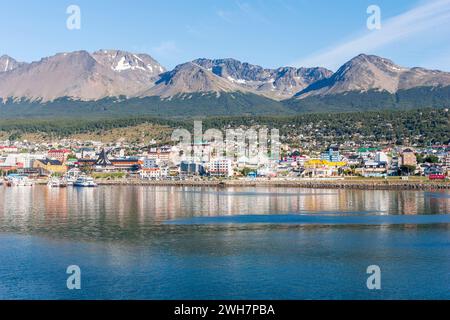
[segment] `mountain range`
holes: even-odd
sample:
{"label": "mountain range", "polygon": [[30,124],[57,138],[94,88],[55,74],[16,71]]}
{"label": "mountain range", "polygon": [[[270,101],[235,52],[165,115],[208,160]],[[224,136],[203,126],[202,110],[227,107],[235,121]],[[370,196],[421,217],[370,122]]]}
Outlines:
{"label": "mountain range", "polygon": [[[386,108],[445,107],[450,105],[450,73],[436,70],[402,67],[387,59],[372,55],[361,54],[347,62],[335,72],[320,67],[308,68],[281,67],[274,69],[265,68],[233,59],[198,59],[178,65],[172,70],[167,70],[148,54],[137,54],[119,50],[100,50],[93,52],[81,51],[61,53],[30,63],[19,62],[6,55],[0,56],[0,98],[4,104],[0,108],[0,116],[38,114],[38,109],[51,115],[53,109],[63,106],[66,111],[75,112],[82,109],[96,113],[106,112],[117,113],[134,111],[140,113],[160,115],[174,114],[195,115],[269,114],[330,111],[349,111]],[[195,105],[203,106],[195,109]]]}
{"label": "mountain range", "polygon": [[323,95],[336,94],[354,91],[359,92],[363,92],[371,90],[386,91],[390,93],[395,93],[401,90],[405,90],[420,87],[434,87],[450,85],[450,73],[434,70],[429,70],[422,68],[407,68],[397,65],[390,60],[372,55],[367,55],[361,54],[346,63],[341,67],[334,74],[327,78],[320,80],[294,95],[299,99],[312,95]]}
{"label": "mountain range", "polygon": [[31,100],[50,101],[62,97],[68,97],[83,100],[94,100],[106,97],[124,95],[128,96],[135,95],[144,90],[165,70],[160,64],[148,55],[131,53],[115,50],[103,50],[90,53],[83,51],[57,54],[51,57],[44,58],[39,61],[31,63],[19,63],[11,57],[3,56],[0,60],[0,97],[17,99],[22,98]]}

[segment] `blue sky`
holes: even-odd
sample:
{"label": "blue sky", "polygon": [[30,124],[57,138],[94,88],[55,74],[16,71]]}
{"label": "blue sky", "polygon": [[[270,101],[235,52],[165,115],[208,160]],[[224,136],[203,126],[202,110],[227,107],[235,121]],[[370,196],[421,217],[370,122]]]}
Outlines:
{"label": "blue sky", "polygon": [[[64,1],[44,0],[36,1],[24,0],[6,1],[0,0],[2,15],[0,22],[0,54],[7,54],[21,61],[32,61],[60,52],[77,50],[118,49],[150,54],[168,68],[199,57],[214,58],[230,57],[267,67],[275,67],[288,65],[303,66],[321,65],[334,70],[347,60],[361,52],[383,56],[405,66],[420,66],[450,71],[450,0],[347,0],[343,1],[307,0],[135,0],[122,1],[110,0],[78,0]],[[81,8],[81,30],[68,30],[66,26],[66,8],[74,3]],[[378,30],[367,30],[367,7],[373,4],[380,6],[382,28]]]}

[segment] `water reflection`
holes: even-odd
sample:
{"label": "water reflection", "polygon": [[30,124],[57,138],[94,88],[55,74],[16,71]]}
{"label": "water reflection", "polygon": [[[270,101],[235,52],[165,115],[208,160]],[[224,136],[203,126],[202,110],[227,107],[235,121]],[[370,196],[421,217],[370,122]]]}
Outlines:
{"label": "water reflection", "polygon": [[237,187],[225,189],[204,187],[162,187],[140,186],[105,186],[93,189],[79,189],[75,188],[57,189],[44,186],[37,186],[28,188],[12,188],[0,187],[0,232],[43,233],[68,237],[90,237],[110,239],[132,237],[136,235],[153,235],[157,233],[178,231],[174,226],[169,226],[163,222],[198,217],[282,215],[298,214],[331,216],[356,215],[430,215],[450,213],[450,192],[387,191],[331,190],[260,187]]}

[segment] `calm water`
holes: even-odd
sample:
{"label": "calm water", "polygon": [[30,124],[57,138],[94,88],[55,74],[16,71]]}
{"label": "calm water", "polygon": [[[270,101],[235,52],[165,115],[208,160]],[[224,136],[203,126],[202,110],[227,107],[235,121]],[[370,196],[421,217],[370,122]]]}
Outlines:
{"label": "calm water", "polygon": [[[283,188],[231,188],[108,186],[91,189],[51,189],[44,186],[10,188],[0,187],[0,299],[109,299],[393,299],[450,299],[450,192],[315,190]],[[79,265],[82,271],[82,291],[69,291],[66,287],[66,268],[70,265]],[[366,268],[374,264],[381,267],[382,290],[368,291]]]}

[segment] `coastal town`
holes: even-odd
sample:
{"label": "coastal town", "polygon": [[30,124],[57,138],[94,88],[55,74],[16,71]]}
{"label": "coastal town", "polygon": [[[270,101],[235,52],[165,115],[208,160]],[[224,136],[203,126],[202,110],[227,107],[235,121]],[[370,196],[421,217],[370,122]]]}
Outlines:
{"label": "coastal town", "polygon": [[[8,185],[20,184],[31,185],[35,182],[46,183],[56,187],[74,183],[80,186],[95,186],[99,183],[163,181],[167,182],[186,181],[274,181],[282,180],[295,181],[318,181],[361,178],[376,180],[385,179],[396,179],[404,181],[414,177],[429,181],[448,182],[450,175],[450,145],[432,145],[424,147],[398,146],[365,146],[353,144],[329,145],[321,149],[294,148],[286,144],[280,143],[280,154],[275,157],[249,156],[244,154],[239,157],[220,157],[215,154],[213,144],[206,142],[192,145],[192,149],[201,148],[201,158],[196,158],[189,154],[184,154],[177,145],[165,145],[157,146],[120,142],[107,144],[97,141],[76,141],[63,139],[55,143],[34,143],[26,141],[0,141],[0,173]],[[81,176],[82,182],[76,180]]]}
{"label": "coastal town", "polygon": [[402,301],[401,313],[435,309],[439,301],[450,302],[450,12],[450,0],[370,1],[229,0],[203,1],[18,1],[2,1],[0,58],[0,301],[18,315],[20,301],[41,312],[39,302],[63,301],[72,314],[89,314],[82,307],[98,304],[102,313],[127,314],[141,306],[144,314],[156,319],[276,318],[284,320],[302,316],[310,305],[312,314],[364,314],[350,308],[351,301],[364,302],[370,313],[385,311],[377,301]]}

